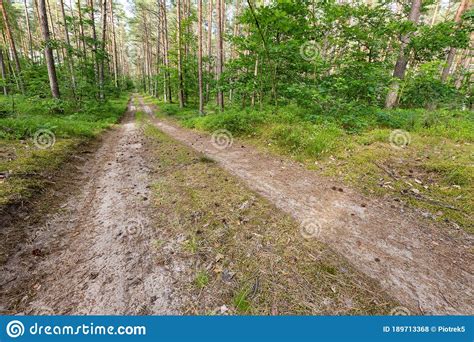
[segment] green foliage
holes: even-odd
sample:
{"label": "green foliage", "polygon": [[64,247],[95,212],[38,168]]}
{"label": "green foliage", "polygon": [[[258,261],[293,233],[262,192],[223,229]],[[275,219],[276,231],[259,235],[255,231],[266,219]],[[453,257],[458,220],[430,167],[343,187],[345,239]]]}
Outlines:
{"label": "green foliage", "polygon": [[120,98],[101,103],[94,101],[90,101],[82,103],[81,107],[76,107],[75,103],[66,101],[50,99],[41,99],[37,97],[26,98],[18,96],[0,98],[0,112],[5,113],[0,119],[0,138],[15,139],[24,139],[32,137],[37,130],[42,129],[51,129],[57,138],[64,137],[91,137],[96,135],[105,128],[116,122],[123,113],[126,100],[125,95]]}
{"label": "green foliage", "polygon": [[[406,19],[410,10],[409,3],[403,3],[403,13],[396,13],[388,2],[370,6],[361,1],[342,4],[333,0],[316,2],[305,0],[290,1],[274,1],[254,5],[252,10],[246,5],[237,20],[240,27],[239,34],[231,34],[227,31],[226,39],[233,52],[226,64],[221,82],[216,82],[213,72],[215,64],[214,57],[204,59],[204,83],[210,85],[206,98],[212,99],[220,88],[228,95],[227,107],[239,105],[246,107],[251,103],[260,108],[270,105],[279,107],[297,103],[313,117],[325,117],[324,121],[339,122],[346,131],[353,133],[362,131],[374,124],[375,110],[384,106],[386,94],[401,47],[401,37],[407,35],[412,36],[405,52],[409,60],[407,75],[401,85],[400,106],[407,108],[459,108],[472,106],[472,89],[464,82],[462,87],[453,84],[454,78],[445,84],[439,79],[450,47],[460,50],[468,48],[469,36],[473,26],[472,10],[465,13],[461,24],[449,19],[428,26],[424,17],[417,25]],[[198,101],[196,35],[189,28],[197,18],[194,12],[183,22],[182,39],[187,51],[183,58],[185,94],[189,106]],[[162,71],[151,80],[145,76],[140,81],[140,86],[154,96],[161,97],[164,79]],[[215,126],[225,124],[233,132],[245,131],[245,123],[234,120],[248,120],[251,125],[253,118],[231,115],[227,118],[222,118],[222,124],[215,122]],[[170,52],[171,64],[169,68],[160,68],[170,72],[173,95],[178,91],[177,67],[177,49],[173,45]],[[424,1],[422,11],[427,11],[433,3]],[[469,78],[469,71],[465,70],[459,76],[465,80]],[[192,113],[179,112],[178,115],[191,117]],[[157,81],[157,88],[152,84],[153,79]],[[172,32],[170,37],[175,37],[177,32]]]}
{"label": "green foliage", "polygon": [[402,94],[401,105],[408,107],[418,107],[435,108],[441,106],[456,107],[460,107],[458,101],[463,101],[456,88],[451,84],[443,83],[439,78],[440,71],[443,65],[437,61],[433,62],[429,62],[421,65],[419,71],[415,74],[411,72],[405,83],[405,87]]}
{"label": "green foliage", "polygon": [[268,113],[251,110],[246,111],[232,110],[232,109],[218,115],[209,115],[204,117],[190,118],[186,124],[187,126],[194,127],[210,131],[213,131],[219,129],[225,129],[237,135],[249,133],[253,132],[255,127],[265,122],[265,118],[268,117]]}
{"label": "green foliage", "polygon": [[279,147],[289,151],[290,153],[300,155],[318,157],[325,153],[329,152],[333,148],[337,142],[337,139],[343,134],[342,130],[334,125],[319,125],[303,124],[303,123],[297,126],[287,125],[282,124],[272,127],[270,133],[270,137]]}
{"label": "green foliage", "polygon": [[209,281],[209,277],[206,271],[205,270],[201,270],[197,272],[194,282],[196,286],[200,289],[202,289],[208,285]]}

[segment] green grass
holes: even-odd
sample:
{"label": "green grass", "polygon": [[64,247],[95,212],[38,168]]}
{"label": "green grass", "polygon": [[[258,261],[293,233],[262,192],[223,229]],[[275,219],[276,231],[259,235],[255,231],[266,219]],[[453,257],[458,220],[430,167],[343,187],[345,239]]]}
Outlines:
{"label": "green grass", "polygon": [[[186,127],[211,132],[224,128],[235,136],[272,153],[286,155],[304,164],[309,168],[358,188],[365,193],[381,196],[388,194],[434,215],[436,220],[451,222],[461,225],[467,232],[474,233],[473,217],[474,207],[474,174],[473,170],[474,152],[474,115],[472,111],[408,109],[387,110],[368,108],[366,112],[349,113],[341,112],[334,115],[316,115],[296,106],[286,106],[278,109],[268,106],[261,109],[242,109],[230,106],[224,113],[220,113],[211,105],[207,110],[207,115],[199,116],[195,108],[180,109],[174,104],[163,104],[148,96],[146,101],[153,102],[159,106],[159,115],[172,117]],[[396,129],[405,131],[411,139],[410,144],[401,148],[394,147],[390,142],[391,133]],[[420,194],[413,196],[413,188]]]}
{"label": "green grass", "polygon": [[51,100],[42,100],[35,98],[25,98],[18,96],[13,97],[0,97],[0,138],[7,139],[27,139],[32,137],[37,130],[42,129],[49,129],[55,134],[56,138],[87,137],[93,137],[100,133],[101,131],[117,121],[124,111],[124,104],[128,101],[128,96],[123,96],[117,99],[112,99],[103,104],[94,101],[84,102],[80,108],[68,102],[61,102],[61,107]]}
{"label": "green grass", "polygon": [[197,273],[194,281],[196,286],[200,289],[202,289],[206,287],[208,285],[209,281],[209,277],[206,271],[205,270],[201,270],[197,272]]}
{"label": "green grass", "polygon": [[244,314],[248,313],[251,309],[251,302],[249,298],[251,293],[251,288],[247,285],[245,285],[238,289],[234,294],[233,300],[233,304],[236,309],[238,313]]}
{"label": "green grass", "polygon": [[[118,121],[125,110],[128,96],[110,100],[103,104],[92,102],[83,103],[79,109],[76,104],[63,101],[46,100],[45,99],[16,97],[0,97],[0,172],[8,176],[0,182],[0,205],[26,200],[35,193],[48,185],[51,173],[58,169],[71,155],[78,147]],[[45,129],[52,133],[55,139],[53,146],[38,146],[33,139],[36,132]]]}

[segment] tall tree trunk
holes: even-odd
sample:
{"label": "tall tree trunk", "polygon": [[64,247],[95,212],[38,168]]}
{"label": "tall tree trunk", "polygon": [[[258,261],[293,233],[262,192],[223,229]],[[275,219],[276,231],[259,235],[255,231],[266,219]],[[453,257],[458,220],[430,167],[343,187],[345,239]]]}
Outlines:
{"label": "tall tree trunk", "polygon": [[183,78],[182,61],[181,30],[181,0],[177,0],[176,4],[177,22],[177,55],[178,62],[177,60],[178,66],[178,88],[179,104],[180,108],[184,108],[184,97]]}
{"label": "tall tree trunk", "polygon": [[103,0],[101,8],[102,18],[102,26],[101,31],[102,29],[101,40],[101,57],[99,65],[99,79],[100,95],[100,99],[104,100],[105,96],[104,90],[105,68],[105,47],[106,39],[107,17],[107,0]]}
{"label": "tall tree trunk", "polygon": [[72,52],[72,47],[70,42],[69,33],[67,25],[66,15],[64,7],[64,1],[60,0],[60,7],[63,21],[66,44],[68,64],[70,71],[71,84],[71,88],[73,93],[74,98],[75,96],[76,88],[76,84],[74,66],[74,62]]}
{"label": "tall tree trunk", "polygon": [[212,4],[212,0],[208,0],[208,18],[207,22],[208,27],[207,36],[207,52],[208,62],[207,67],[208,79],[206,83],[206,102],[209,101],[210,95],[210,87],[212,67],[211,59],[212,57],[212,10],[213,12]]}
{"label": "tall tree trunk", "polygon": [[169,101],[169,103],[172,103],[172,95],[170,78],[169,65],[169,47],[168,28],[167,15],[166,0],[162,0],[161,4],[162,8],[163,23],[164,51],[165,76],[165,90],[166,98],[165,102]]}
{"label": "tall tree trunk", "polygon": [[[49,31],[50,35],[53,41],[57,40],[56,39],[56,34],[55,30],[54,21],[52,14],[49,0],[45,0],[46,9],[47,11],[47,15],[49,15],[48,28],[51,30]],[[61,55],[59,51],[58,50],[56,51],[58,62],[60,65],[62,63],[61,59]],[[53,52],[53,58],[54,56],[54,50],[52,50]],[[63,53],[64,52],[61,48],[61,52]],[[64,60],[64,54],[62,57],[63,57]],[[50,29],[49,27],[49,23],[50,25]]]}
{"label": "tall tree trunk", "polygon": [[202,25],[202,0],[198,0],[198,71],[199,93],[199,114],[203,114],[204,110],[204,106],[203,85],[203,80],[202,49],[203,36]]}
{"label": "tall tree trunk", "polygon": [[164,49],[163,20],[163,16],[160,4],[158,0],[158,15],[157,38],[157,81],[156,85],[157,91],[156,97],[160,97],[159,93],[162,91],[158,90],[161,84],[158,80],[162,79],[163,91],[162,96],[163,94],[163,101],[165,101],[166,95],[166,86],[165,75],[163,71],[164,61]]}
{"label": "tall tree trunk", "polygon": [[69,0],[69,5],[71,18],[72,24],[73,34],[75,46],[75,48],[78,52],[80,49],[80,44],[79,40],[80,38],[75,17],[73,4],[72,0]]}
{"label": "tall tree trunk", "polygon": [[[411,36],[410,34],[406,34],[401,37],[401,45],[399,54],[394,70],[393,75],[393,79],[389,87],[389,90],[386,98],[385,105],[386,108],[393,108],[397,102],[400,85],[401,80],[404,78],[408,61],[409,50],[407,52],[407,46],[410,42]],[[416,24],[419,22],[421,4],[422,0],[413,0],[408,20]]]}
{"label": "tall tree trunk", "polygon": [[[240,0],[236,0],[234,17],[233,30],[233,37],[237,37],[239,33],[238,21],[237,19],[240,14]],[[234,44],[232,44],[231,53],[231,59],[233,59],[237,58],[237,49],[236,49]],[[233,100],[234,88],[232,82],[231,84],[231,88],[229,92],[229,101],[231,104]],[[237,77],[239,73],[237,70]]]}
{"label": "tall tree trunk", "polygon": [[110,18],[112,34],[112,40],[113,60],[114,80],[114,84],[117,89],[118,85],[118,72],[119,74],[118,67],[117,46],[116,38],[116,34],[114,21],[114,17],[113,6],[112,1],[109,1],[110,14]]}
{"label": "tall tree trunk", "polygon": [[27,31],[28,37],[28,43],[30,58],[33,62],[34,60],[33,49],[32,40],[33,42],[30,24],[29,15],[28,9],[27,0],[24,0],[25,18]]}
{"label": "tall tree trunk", "polygon": [[45,49],[44,53],[47,66],[49,80],[52,96],[55,98],[59,98],[60,96],[58,83],[54,61],[53,52],[52,52],[50,35],[47,16],[47,10],[45,0],[39,0],[39,7],[40,23],[44,41],[45,41]]}
{"label": "tall tree trunk", "polygon": [[434,10],[433,15],[431,19],[430,26],[432,27],[434,24],[438,15],[440,4],[441,1],[440,0],[436,0],[436,5]]}
{"label": "tall tree trunk", "polygon": [[[448,54],[446,61],[446,63],[443,69],[441,77],[441,80],[444,84],[447,80],[456,54],[456,48],[452,47],[451,47]],[[461,18],[463,14],[470,6],[470,0],[461,0],[461,2],[459,6],[455,15],[454,21],[458,24],[461,22]]]}
{"label": "tall tree trunk", "polygon": [[6,69],[4,61],[3,53],[3,49],[0,49],[0,73],[1,71],[3,93],[5,96],[8,95],[7,83],[7,76]]}
{"label": "tall tree trunk", "polygon": [[3,22],[5,29],[6,37],[9,43],[15,64],[17,75],[16,74],[19,87],[21,92],[24,93],[24,89],[21,74],[20,76],[21,70],[21,66],[15,42],[14,40],[9,22],[8,15],[4,4],[4,0],[0,0],[0,9],[2,13],[3,18]]}
{"label": "tall tree trunk", "polygon": [[94,70],[95,79],[97,83],[97,81],[99,77],[98,62],[98,53],[97,36],[95,24],[94,4],[94,0],[89,0],[90,13],[90,17],[93,43],[92,41],[92,43]]}
{"label": "tall tree trunk", "polygon": [[221,85],[222,80],[223,64],[223,21],[222,14],[223,16],[222,6],[223,0],[216,0],[217,4],[216,8],[218,21],[217,24],[217,64],[216,73],[218,86],[217,95],[217,99],[218,105],[221,111],[225,110],[224,109],[224,97],[222,89],[222,83]]}
{"label": "tall tree trunk", "polygon": [[80,39],[82,47],[84,58],[88,57],[87,56],[86,52],[86,48],[84,32],[84,28],[83,21],[81,4],[81,0],[77,0],[77,6],[79,21]]}

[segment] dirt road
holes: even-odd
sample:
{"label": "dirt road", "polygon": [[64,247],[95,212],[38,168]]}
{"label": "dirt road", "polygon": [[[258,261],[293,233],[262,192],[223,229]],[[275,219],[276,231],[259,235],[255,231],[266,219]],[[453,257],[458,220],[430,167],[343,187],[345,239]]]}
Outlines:
{"label": "dirt road", "polygon": [[[314,238],[324,242],[345,257],[359,270],[378,281],[387,292],[399,300],[415,314],[474,314],[474,272],[473,239],[461,230],[449,230],[445,227],[437,227],[433,222],[423,218],[418,212],[400,206],[397,202],[389,203],[384,200],[367,198],[350,189],[344,188],[320,177],[296,163],[267,155],[243,143],[234,141],[224,132],[213,141],[209,135],[181,128],[169,121],[155,119],[155,125],[165,133],[216,160],[221,166],[246,182],[248,186],[271,201],[278,207],[291,215],[302,224],[302,233],[309,238]],[[150,106],[144,106],[145,111],[150,114],[154,111]]]}
{"label": "dirt road", "polygon": [[[46,224],[27,227],[28,241],[18,246],[0,270],[0,313],[31,314],[179,314],[182,298],[174,283],[173,270],[156,264],[156,249],[151,245],[154,238],[150,200],[150,178],[147,142],[141,129],[134,119],[136,109],[131,105],[121,124],[106,134],[100,147],[82,167],[76,180],[78,193],[60,194],[66,200],[59,210],[45,220]],[[213,142],[209,135],[181,128],[172,122],[153,118],[153,108],[139,101],[143,110],[163,132],[216,160],[219,164],[301,223],[301,230],[293,233],[322,241],[349,260],[357,269],[379,282],[385,291],[402,302],[414,314],[474,314],[473,240],[462,231],[438,227],[412,210],[378,199],[370,199],[323,178],[295,163],[262,153],[225,135]]]}
{"label": "dirt road", "polygon": [[[173,296],[172,280],[167,270],[157,265],[151,243],[153,239],[153,229],[148,217],[150,195],[145,141],[142,132],[134,120],[134,109],[131,105],[120,126],[107,133],[101,146],[92,159],[87,162],[80,171],[81,192],[71,197],[61,207],[61,211],[50,217],[45,225],[31,228],[33,233],[26,244],[19,246],[17,251],[2,268],[1,302],[26,314],[176,314],[178,305],[177,298]],[[22,289],[20,299],[12,295],[17,288]],[[16,305],[11,300],[20,300]]]}

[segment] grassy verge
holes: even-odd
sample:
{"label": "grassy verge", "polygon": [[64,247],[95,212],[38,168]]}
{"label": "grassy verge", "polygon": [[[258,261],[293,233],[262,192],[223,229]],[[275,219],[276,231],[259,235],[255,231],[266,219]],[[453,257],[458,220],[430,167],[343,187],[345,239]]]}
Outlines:
{"label": "grassy verge", "polygon": [[271,153],[287,155],[303,163],[309,168],[359,189],[364,193],[395,198],[422,210],[423,215],[460,227],[474,234],[473,216],[474,208],[474,174],[473,170],[474,142],[474,113],[466,111],[384,110],[373,110],[366,114],[353,117],[349,114],[339,117],[312,116],[300,109],[292,106],[281,108],[276,112],[271,108],[260,110],[243,110],[230,108],[221,114],[210,107],[206,116],[199,116],[194,108],[181,110],[176,105],[162,104],[148,96],[147,101],[159,105],[161,115],[172,117],[186,127],[211,132],[218,129],[226,129],[235,136]]}
{"label": "grassy verge", "polygon": [[51,174],[63,164],[79,146],[94,137],[117,121],[125,110],[128,97],[124,96],[101,105],[93,102],[85,103],[79,108],[68,102],[16,97],[0,97],[0,205],[6,205],[26,200],[34,193],[48,186],[51,182]]}
{"label": "grassy verge", "polygon": [[183,290],[190,294],[189,302],[185,303],[186,313],[194,314],[385,314],[398,304],[383,293],[374,282],[357,272],[342,258],[322,244],[314,240],[305,240],[299,233],[300,229],[294,221],[220,168],[211,160],[174,141],[152,126],[145,124],[145,132],[149,141],[153,164],[153,201],[155,209],[156,238],[150,243],[159,251],[166,268],[178,257],[186,260],[188,267],[178,272],[188,283]]}

